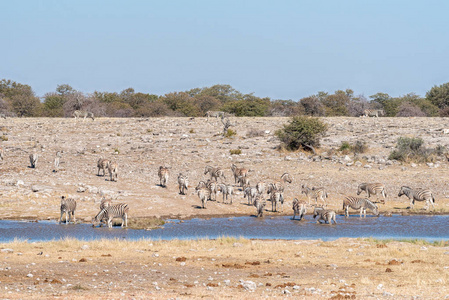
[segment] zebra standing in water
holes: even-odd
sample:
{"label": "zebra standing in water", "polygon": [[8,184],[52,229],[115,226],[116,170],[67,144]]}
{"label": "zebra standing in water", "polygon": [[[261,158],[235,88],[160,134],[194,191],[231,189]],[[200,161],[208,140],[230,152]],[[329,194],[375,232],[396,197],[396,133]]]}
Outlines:
{"label": "zebra standing in water", "polygon": [[188,176],[186,176],[181,173],[180,172],[178,176],[179,194],[184,195],[186,195],[186,190],[188,190]]}
{"label": "zebra standing in water", "polygon": [[67,198],[64,196],[61,197],[60,214],[61,212],[59,223],[60,225],[62,222],[62,218],[65,212],[66,216],[66,220],[65,223],[67,224],[71,222],[72,215],[73,217],[73,222],[76,223],[75,213],[76,207],[76,202],[75,200],[71,198]]}
{"label": "zebra standing in water", "polygon": [[226,178],[222,169],[218,167],[219,168],[215,168],[210,166],[206,166],[205,168],[204,175],[206,175],[209,173],[211,177],[211,179],[215,179],[215,181],[218,181],[218,178],[221,178],[223,182],[223,179],[226,180]]}
{"label": "zebra standing in water", "polygon": [[103,219],[106,219],[109,228],[112,228],[112,222],[113,218],[120,217],[122,218],[122,222],[121,227],[127,227],[127,218],[129,210],[128,204],[123,203],[119,203],[119,204],[108,206],[103,208],[92,220],[92,226],[94,227],[99,223],[101,223]]}
{"label": "zebra standing in water", "polygon": [[380,201],[385,204],[385,200],[387,196],[386,191],[386,190],[383,184],[379,183],[363,183],[358,186],[357,195],[360,195],[362,191],[366,192],[368,196],[369,199],[371,195],[382,195],[384,199]]}
{"label": "zebra standing in water", "polygon": [[29,155],[29,156],[31,168],[36,168],[37,166],[38,159],[39,157],[37,153],[35,152]]}
{"label": "zebra standing in water", "polygon": [[266,205],[266,201],[259,196],[257,196],[254,202],[254,206],[256,207],[256,216],[259,217],[263,217],[263,213],[265,205]]}
{"label": "zebra standing in water", "polygon": [[[107,199],[103,197],[100,203],[100,207],[99,205],[100,211],[107,207],[111,206],[112,204],[112,203],[111,199]],[[106,216],[103,216],[103,219],[100,220],[100,222],[99,226],[102,227],[102,225],[107,223],[107,219]]]}
{"label": "zebra standing in water", "polygon": [[365,198],[360,198],[349,196],[347,196],[343,201],[343,209],[345,212],[345,218],[349,217],[349,208],[356,210],[360,209],[360,217],[364,216],[365,218],[366,216],[366,210],[368,209],[372,211],[374,215],[378,216],[379,214],[378,207],[373,203],[369,200]]}
{"label": "zebra standing in water", "polygon": [[245,168],[239,168],[234,164],[232,164],[231,167],[231,169],[233,173],[235,181],[235,183],[237,183],[239,178],[242,177],[247,177],[248,170]]}
{"label": "zebra standing in water", "polygon": [[[223,197],[223,203],[227,203],[228,201],[228,197],[230,197],[230,204],[232,204],[233,200],[233,185],[219,184],[217,186],[217,191],[222,193]],[[225,200],[226,198],[226,202]]]}
{"label": "zebra standing in water", "polygon": [[253,187],[246,187],[244,190],[244,198],[248,198],[248,205],[254,204],[253,203],[253,199],[255,199],[258,193],[258,192],[257,188]]}
{"label": "zebra standing in water", "polygon": [[117,180],[118,174],[117,176],[118,171],[118,167],[117,163],[113,162],[110,162],[108,165],[108,170],[110,177],[110,181],[117,181]]}
{"label": "zebra standing in water", "polygon": [[167,181],[168,183],[169,175],[169,168],[167,167],[160,166],[158,170],[158,176],[160,180],[160,186],[162,187],[166,187]]}
{"label": "zebra standing in water", "polygon": [[409,198],[410,202],[410,206],[412,210],[413,209],[415,200],[418,201],[426,201],[426,205],[425,209],[428,210],[429,206],[429,204],[432,204],[433,209],[435,209],[435,199],[432,193],[429,189],[417,189],[413,190],[413,189],[407,186],[402,186],[399,192],[398,197],[402,197],[400,196],[405,195]]}
{"label": "zebra standing in water", "polygon": [[97,167],[98,169],[97,176],[100,176],[100,170],[103,170],[103,178],[105,175],[105,171],[108,167],[110,162],[108,159],[103,159],[101,156],[97,162]]}
{"label": "zebra standing in water", "polygon": [[323,207],[315,207],[314,212],[313,218],[315,219],[318,216],[316,223],[320,224],[322,219],[325,223],[332,224],[332,220],[335,224],[337,224],[336,219],[336,215],[335,211],[322,208]]}
{"label": "zebra standing in water", "polygon": [[293,208],[294,214],[292,219],[294,220],[296,215],[299,215],[299,220],[301,220],[306,213],[306,207],[307,205],[305,201],[301,200],[301,201],[296,198],[293,201],[292,210]]}
{"label": "zebra standing in water", "polygon": [[310,206],[310,201],[311,199],[315,199],[315,204],[317,205],[318,198],[320,198],[323,202],[325,208],[327,205],[325,199],[329,196],[323,187],[316,188],[314,187],[311,189],[304,185],[302,185],[302,193],[306,195],[308,199],[308,203]]}

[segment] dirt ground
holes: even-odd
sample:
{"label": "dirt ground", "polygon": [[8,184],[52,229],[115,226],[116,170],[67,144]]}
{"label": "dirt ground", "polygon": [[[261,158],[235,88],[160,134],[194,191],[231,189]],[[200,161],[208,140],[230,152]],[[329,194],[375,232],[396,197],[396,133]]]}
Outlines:
{"label": "dirt ground", "polygon": [[[328,204],[330,208],[340,211],[343,196],[356,194],[358,184],[364,182],[380,182],[385,184],[388,195],[385,205],[379,204],[381,213],[425,213],[423,203],[416,203],[414,210],[408,209],[409,200],[397,196],[401,185],[430,188],[435,195],[437,207],[429,213],[449,213],[447,185],[448,160],[443,156],[428,164],[401,164],[387,159],[399,136],[417,136],[423,138],[427,147],[449,146],[449,118],[324,118],[330,127],[316,156],[299,151],[291,153],[279,151],[274,132],[287,122],[288,118],[236,118],[232,120],[237,135],[232,138],[221,138],[222,125],[219,120],[202,118],[100,119],[76,122],[72,119],[40,119],[12,118],[1,121],[0,129],[1,146],[5,151],[4,160],[0,162],[0,219],[58,219],[61,194],[77,199],[77,220],[89,222],[96,213],[102,196],[130,205],[130,217],[184,218],[235,215],[254,215],[255,208],[246,204],[241,191],[237,189],[232,206],[221,201],[209,201],[207,209],[199,209],[200,202],[193,190],[197,183],[208,178],[203,172],[206,165],[223,167],[227,183],[234,183],[230,167],[232,163],[248,168],[250,183],[276,181],[286,171],[294,177],[293,183],[286,186],[284,214],[292,215],[291,204],[294,198],[307,199],[301,192],[301,185],[325,187],[329,194]],[[387,298],[396,299],[448,299],[449,249],[446,244],[438,246],[394,241],[386,243],[354,239],[341,239],[333,242],[311,241],[265,241],[224,238],[214,241],[99,241],[87,242],[72,240],[41,243],[12,242],[0,245],[0,298],[99,298],[106,299],[233,298],[240,299],[270,297],[324,298],[343,299]],[[97,176],[96,164],[99,157],[111,159],[119,164],[118,182],[110,182],[108,176]],[[354,142],[358,140],[367,141],[368,152],[357,157],[337,151],[342,141]],[[181,171],[189,176],[190,186],[187,195],[179,195],[176,177]],[[171,174],[166,188],[160,187],[157,172],[159,165],[169,166]],[[36,168],[30,168],[28,155],[35,152],[40,156]],[[53,163],[56,151],[63,151],[59,169],[55,173]],[[269,211],[272,205],[267,205],[266,217],[280,214]],[[231,155],[230,150],[241,150],[241,155]]]}
{"label": "dirt ground", "polygon": [[313,241],[254,240],[222,238],[217,240],[173,241],[134,241],[106,240],[87,242],[72,240],[40,243],[14,242],[0,245],[0,298],[11,299],[82,299],[86,298],[105,299],[258,299],[264,298],[333,299],[447,299],[449,295],[449,246],[445,245],[434,245],[393,241],[387,242],[356,239],[342,239],[330,242]]}

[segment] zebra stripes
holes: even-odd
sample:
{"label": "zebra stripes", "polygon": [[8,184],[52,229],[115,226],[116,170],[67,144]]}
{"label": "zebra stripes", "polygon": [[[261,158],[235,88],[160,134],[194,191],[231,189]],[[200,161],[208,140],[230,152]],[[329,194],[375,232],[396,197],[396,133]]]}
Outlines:
{"label": "zebra stripes", "polygon": [[231,167],[231,169],[233,173],[235,181],[235,183],[237,183],[240,177],[247,177],[248,170],[247,169],[242,167],[243,168],[239,168],[234,164],[232,164]]}
{"label": "zebra stripes", "polygon": [[373,203],[369,200],[365,198],[360,198],[349,196],[347,196],[343,201],[343,209],[345,212],[345,218],[349,217],[349,208],[356,210],[360,209],[360,217],[364,216],[365,218],[366,216],[366,210],[368,209],[372,211],[375,216],[379,215],[378,207]]}
{"label": "zebra stripes", "polygon": [[274,184],[270,184],[268,187],[267,193],[270,194],[270,200],[272,204],[272,210],[273,212],[277,212],[277,209],[280,204],[281,210],[280,210],[282,213],[283,209],[283,201],[284,203],[283,193],[280,191],[275,189],[274,187],[275,185]]}
{"label": "zebra stripes", "polygon": [[247,198],[248,200],[248,205],[249,205],[253,204],[253,200],[257,197],[258,193],[258,191],[256,187],[246,187],[244,190],[244,198]]}
{"label": "zebra stripes", "polygon": [[166,167],[160,166],[158,170],[158,176],[160,180],[160,186],[162,187],[166,187],[167,181],[168,183],[169,175],[169,169]]}
{"label": "zebra stripes", "polygon": [[209,117],[213,117],[218,118],[218,117],[223,118],[225,116],[225,112],[221,111],[207,111],[205,115],[207,118],[207,122],[209,118]]}
{"label": "zebra stripes", "polygon": [[213,167],[209,166],[206,166],[205,168],[204,175],[206,175],[209,173],[211,177],[211,179],[215,179],[215,181],[218,181],[218,177],[219,178],[226,180],[226,178],[222,169],[218,167],[218,168]]}
{"label": "zebra stripes", "polygon": [[301,220],[306,213],[306,206],[307,206],[306,202],[301,200],[301,201],[296,198],[293,200],[292,207],[292,208],[294,212],[293,218],[292,218],[294,221],[297,214],[299,216],[299,220]]}
{"label": "zebra stripes", "polygon": [[128,204],[123,203],[119,203],[119,204],[108,206],[103,208],[92,220],[92,225],[95,226],[99,223],[104,219],[106,219],[109,228],[112,228],[112,222],[113,218],[121,217],[122,218],[122,222],[121,227],[127,227],[127,218],[129,210]]}
{"label": "zebra stripes", "polygon": [[0,147],[0,160],[4,160],[4,151],[3,147]]}
{"label": "zebra stripes", "polygon": [[364,109],[363,116],[366,117],[375,117],[384,116],[385,114],[384,110],[380,109],[366,109],[365,111]]}
{"label": "zebra stripes", "polygon": [[314,210],[314,214],[313,216],[314,220],[317,216],[318,217],[316,223],[321,224],[321,221],[324,221],[325,224],[332,224],[332,220],[335,224],[337,224],[336,219],[336,215],[335,211],[322,208],[323,207],[316,207]]}
{"label": "zebra stripes", "polygon": [[186,190],[188,190],[188,176],[186,176],[181,173],[179,173],[178,176],[178,182],[179,190],[179,194],[184,195],[186,195]]}
{"label": "zebra stripes", "polygon": [[288,173],[283,173],[285,174],[281,175],[281,182],[282,180],[285,184],[285,182],[292,183],[293,179],[293,177]]}
{"label": "zebra stripes", "polygon": [[367,194],[369,199],[371,195],[382,195],[384,199],[383,201],[384,203],[387,196],[386,191],[386,190],[384,185],[380,183],[363,183],[358,186],[357,195],[360,195],[362,191],[365,191]]}
{"label": "zebra stripes", "polygon": [[110,162],[108,159],[104,159],[101,157],[100,157],[97,162],[97,167],[98,169],[97,176],[100,176],[100,170],[103,170],[103,175],[101,176],[105,176],[105,171],[108,167]]}
{"label": "zebra stripes", "polygon": [[37,153],[33,153],[29,155],[30,162],[31,168],[36,168],[37,166],[37,164],[39,156]]}
{"label": "zebra stripes", "polygon": [[415,189],[415,190],[407,186],[402,186],[399,192],[398,197],[402,197],[400,196],[405,195],[409,198],[410,202],[410,206],[412,210],[413,209],[415,200],[416,201],[426,201],[426,204],[425,209],[428,210],[429,206],[429,204],[432,204],[433,209],[435,209],[435,199],[432,193],[429,189]]}
{"label": "zebra stripes", "polygon": [[266,201],[260,197],[259,196],[255,199],[254,204],[255,208],[256,206],[256,217],[263,217],[263,213],[265,205],[266,205]]}
{"label": "zebra stripes", "polygon": [[72,114],[76,121],[79,118],[83,117],[83,121],[87,118],[92,118],[90,119],[94,120],[94,113],[85,111],[77,110],[72,113],[74,114]]}
{"label": "zebra stripes", "polygon": [[[222,193],[223,197],[223,203],[227,203],[228,202],[228,198],[230,198],[230,203],[228,204],[232,204],[233,200],[233,185],[219,184],[217,186],[217,191]],[[226,198],[226,202],[225,200]]]}
{"label": "zebra stripes", "polygon": [[67,224],[71,222],[72,217],[73,215],[73,222],[76,223],[75,213],[76,207],[76,202],[75,200],[71,198],[67,198],[64,196],[61,197],[60,214],[61,212],[59,223],[60,225],[62,222],[62,218],[65,212],[66,219],[65,222]]}
{"label": "zebra stripes", "polygon": [[310,201],[311,199],[315,199],[315,205],[317,205],[318,198],[322,200],[325,207],[326,205],[326,201],[324,200],[328,197],[327,193],[323,187],[315,188],[316,187],[310,188],[309,188],[304,185],[302,185],[302,193],[306,195],[308,199],[308,203],[310,206]]}
{"label": "zebra stripes", "polygon": [[117,181],[118,166],[117,163],[113,162],[110,162],[108,165],[108,170],[110,177],[110,181]]}
{"label": "zebra stripes", "polygon": [[238,178],[238,182],[240,187],[245,188],[249,186],[250,184],[249,179],[247,177],[239,176]]}
{"label": "zebra stripes", "polygon": [[200,200],[201,200],[203,210],[204,209],[206,209],[208,199],[210,198],[210,191],[209,189],[204,187],[201,187],[196,189],[197,190],[197,194]]}

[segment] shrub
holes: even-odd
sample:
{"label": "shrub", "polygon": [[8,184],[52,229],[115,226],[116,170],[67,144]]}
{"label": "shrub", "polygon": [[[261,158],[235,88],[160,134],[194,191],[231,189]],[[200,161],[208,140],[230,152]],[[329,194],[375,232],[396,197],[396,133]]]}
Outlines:
{"label": "shrub", "polygon": [[350,143],[346,141],[342,141],[340,146],[339,151],[340,151],[344,154],[348,154],[350,152],[351,148],[351,147]]}
{"label": "shrub", "polygon": [[8,137],[4,135],[3,134],[0,138],[2,141],[8,141]]}
{"label": "shrub", "polygon": [[194,129],[190,129],[189,132],[190,133],[192,134],[196,132],[195,131]]}
{"label": "shrub", "polygon": [[237,134],[236,131],[232,130],[233,129],[228,129],[225,134],[224,136],[227,138],[229,138],[236,135]]}
{"label": "shrub", "polygon": [[241,149],[231,149],[230,152],[231,155],[240,155],[242,153]]}
{"label": "shrub", "polygon": [[312,117],[300,116],[292,117],[289,122],[283,126],[283,128],[276,131],[275,135],[279,138],[281,142],[281,146],[285,147],[288,150],[292,151],[300,149],[311,151],[315,153],[315,148],[320,146],[320,137],[327,129],[327,125],[317,118]]}
{"label": "shrub", "polygon": [[409,137],[400,137],[397,141],[396,149],[391,152],[388,159],[393,159],[404,162],[411,161],[415,161],[420,162],[427,161],[430,152],[423,146],[424,142],[421,138]]}
{"label": "shrub", "polygon": [[364,153],[367,152],[368,148],[368,147],[365,142],[363,142],[359,140],[358,140],[351,146],[352,150],[355,155],[360,153]]}

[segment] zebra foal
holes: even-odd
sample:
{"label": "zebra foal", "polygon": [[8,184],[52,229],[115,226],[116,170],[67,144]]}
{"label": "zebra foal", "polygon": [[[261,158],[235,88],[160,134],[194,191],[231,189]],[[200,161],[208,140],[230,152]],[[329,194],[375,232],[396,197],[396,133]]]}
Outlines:
{"label": "zebra foal", "polygon": [[103,208],[92,220],[92,225],[94,228],[97,224],[101,224],[103,220],[107,220],[108,227],[112,229],[112,222],[113,218],[121,217],[122,218],[122,222],[121,227],[127,227],[127,220],[129,209],[128,204],[122,203],[118,203],[120,204],[112,205]]}
{"label": "zebra foal", "polygon": [[71,222],[72,215],[73,217],[73,222],[76,223],[75,213],[76,207],[76,202],[75,200],[71,198],[67,198],[64,196],[61,197],[60,214],[61,212],[59,223],[60,225],[62,222],[62,218],[64,214],[64,212],[66,217],[65,224],[67,224]]}
{"label": "zebra foal", "polygon": [[168,183],[169,175],[169,168],[167,167],[160,166],[158,170],[158,176],[160,180],[160,186],[162,187],[166,187],[167,181]]}
{"label": "zebra foal", "polygon": [[314,218],[318,217],[316,223],[321,224],[321,220],[323,220],[325,224],[328,223],[328,224],[332,224],[332,220],[335,224],[337,224],[336,219],[336,215],[335,211],[322,208],[323,207],[315,207],[314,212],[313,218],[316,219]]}
{"label": "zebra foal", "polygon": [[343,201],[343,209],[345,212],[345,218],[349,217],[349,208],[356,210],[360,209],[360,217],[364,216],[365,218],[366,216],[366,210],[368,209],[372,211],[374,215],[378,216],[379,214],[378,207],[373,203],[369,200],[365,198],[360,198],[349,196],[347,196]]}
{"label": "zebra foal", "polygon": [[425,209],[428,210],[429,206],[429,204],[432,204],[433,209],[435,209],[435,199],[432,193],[429,189],[415,189],[415,190],[407,186],[402,186],[399,192],[398,197],[402,197],[400,196],[405,195],[409,198],[410,202],[410,206],[412,210],[413,209],[415,200],[416,201],[426,201],[426,204]]}
{"label": "zebra foal", "polygon": [[299,217],[299,220],[301,220],[306,213],[306,209],[307,205],[305,201],[301,200],[301,201],[296,198],[293,201],[292,210],[293,208],[294,214],[292,219],[295,220],[296,215],[300,216]]}

